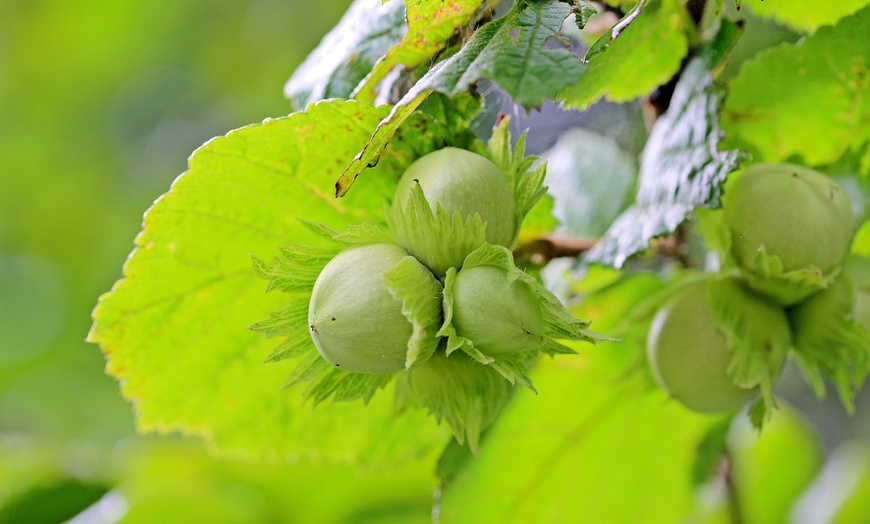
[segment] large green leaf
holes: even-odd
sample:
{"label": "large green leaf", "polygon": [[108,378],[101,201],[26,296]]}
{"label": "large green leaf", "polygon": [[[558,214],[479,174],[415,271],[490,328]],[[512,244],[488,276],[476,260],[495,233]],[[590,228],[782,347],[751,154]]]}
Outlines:
{"label": "large green leaf", "polygon": [[578,81],[565,89],[560,96],[568,107],[584,109],[603,97],[614,102],[624,102],[648,94],[658,86],[667,82],[679,69],[682,61],[688,51],[687,31],[694,30],[682,4],[674,0],[652,0],[644,6],[640,6],[604,35],[587,53],[588,68]]}
{"label": "large green leaf", "polygon": [[375,0],[355,0],[336,27],[327,34],[318,46],[296,70],[284,86],[284,93],[298,111],[302,109],[309,103],[326,98],[349,98],[352,92],[369,73],[376,62],[393,46],[402,39],[406,31],[405,8],[401,0],[382,2]]}
{"label": "large green leaf", "polygon": [[562,23],[571,12],[571,6],[557,0],[519,0],[508,14],[481,27],[457,54],[433,67],[396,105],[391,112],[381,123],[369,141],[341,176],[337,184],[337,193],[340,197],[348,191],[360,173],[369,166],[376,164],[381,153],[405,120],[430,94],[436,91],[452,96],[468,91],[480,79],[492,79],[521,105],[528,107],[537,105],[549,98],[554,98],[561,89],[578,78],[583,70],[580,60],[565,49],[545,49],[543,45],[549,38],[556,38]]}
{"label": "large green leaf", "polygon": [[[460,471],[444,489],[440,518],[446,524],[470,522],[639,522],[681,522],[692,516],[695,504],[690,472],[695,451],[712,419],[694,415],[659,392],[644,393],[642,382],[619,380],[605,357],[574,356],[540,360],[531,377],[541,386],[538,396],[521,389],[483,441],[481,454]],[[616,351],[612,345],[594,349],[583,348],[586,353]]]}
{"label": "large green leaf", "polygon": [[[830,27],[822,27],[812,36],[794,45],[778,46],[746,63],[729,87],[729,93],[723,109],[721,121],[729,146],[743,147],[752,151],[756,161],[779,162],[796,157],[811,166],[833,163],[848,151],[859,152],[870,140],[870,40],[870,6]],[[865,172],[870,172],[870,156],[864,166]]]}
{"label": "large green leaf", "polygon": [[[123,395],[135,403],[140,430],[179,431],[201,434],[225,450],[285,457],[312,457],[345,462],[400,461],[443,439],[421,412],[409,412],[401,418],[393,418],[390,394],[380,393],[365,407],[358,402],[303,407],[299,390],[278,391],[291,366],[285,362],[263,365],[275,342],[244,328],[289,301],[286,294],[265,292],[266,285],[252,270],[249,253],[266,260],[277,252],[277,247],[295,242],[317,245],[327,241],[298,221],[298,217],[342,228],[365,217],[378,218],[399,174],[415,155],[404,149],[428,141],[413,125],[406,126],[405,141],[397,141],[361,188],[343,201],[332,198],[332,183],[353,153],[360,149],[389,108],[374,108],[362,103],[334,100],[311,105],[307,111],[243,128],[209,142],[192,155],[189,168],[145,215],[144,230],[136,239],[136,249],[125,264],[124,277],[99,301],[90,340],[99,343],[109,361],[107,371],[121,381]],[[429,132],[434,132],[432,120],[425,122]]]}
{"label": "large green leaf", "polygon": [[752,13],[767,18],[772,18],[779,22],[792,27],[798,30],[810,32],[815,30],[824,25],[833,24],[844,17],[852,14],[868,4],[868,0],[839,0],[835,2],[827,2],[822,4],[815,0],[768,1],[760,0],[742,0],[737,3],[750,9]]}
{"label": "large green leaf", "polygon": [[720,132],[717,122],[719,96],[710,72],[714,59],[712,55],[701,54],[688,63],[676,87],[668,112],[655,123],[641,158],[638,193],[635,204],[620,215],[593,249],[588,252],[586,260],[621,267],[630,256],[647,248],[650,239],[673,232],[697,206],[717,207],[722,184],[728,173],[736,168],[739,155],[737,151],[718,151]]}

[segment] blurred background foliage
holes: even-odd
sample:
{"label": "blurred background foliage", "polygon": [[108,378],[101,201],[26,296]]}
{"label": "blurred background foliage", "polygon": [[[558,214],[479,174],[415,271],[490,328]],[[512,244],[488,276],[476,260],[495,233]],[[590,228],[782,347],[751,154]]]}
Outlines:
{"label": "blurred background foliage", "polygon": [[[136,436],[131,406],[118,394],[118,384],[103,373],[105,362],[96,347],[84,343],[96,298],[118,279],[145,210],[186,167],[186,157],[204,141],[238,127],[292,111],[281,90],[288,76],[347,9],[350,0],[293,1],[247,0],[227,2],[0,0],[0,522],[231,522],[429,522],[436,487],[434,455],[382,472],[304,464],[262,463],[239,457],[214,458],[198,438]],[[445,521],[481,520],[500,508],[499,492],[521,499],[531,485],[539,495],[513,507],[532,520],[540,511],[558,520],[562,502],[578,494],[561,492],[558,485],[535,486],[539,452],[558,465],[563,454],[571,467],[556,470],[557,475],[574,476],[591,460],[618,465],[611,480],[619,483],[619,469],[638,466],[616,457],[637,457],[650,484],[619,487],[589,478],[589,492],[574,500],[604,503],[633,489],[655,491],[656,441],[663,434],[695,443],[711,420],[694,418],[661,434],[647,433],[661,420],[683,420],[687,413],[655,396],[615,402],[616,415],[596,432],[595,406],[566,411],[563,398],[531,397],[525,390],[490,435],[492,451],[469,470],[459,471],[445,497]],[[819,402],[792,372],[783,379],[779,392],[801,410],[786,409],[760,439],[746,428],[731,428],[734,476],[742,487],[739,503],[749,522],[864,522],[870,510],[870,427],[864,394],[857,402],[858,417],[849,419],[833,397]],[[585,113],[560,112],[551,104],[527,116],[507,102],[501,109],[515,115],[514,126],[537,128],[529,137],[530,153],[540,153],[554,145],[567,127],[585,128],[607,141],[602,149],[623,147],[627,165],[643,145],[642,117],[636,105],[598,104]],[[739,63],[761,48],[798,38],[794,31],[753,19],[722,78],[733,76]],[[607,330],[606,319],[624,314],[617,291],[626,283],[607,280],[578,314]],[[613,382],[616,364],[597,354],[577,364],[590,383],[578,392],[577,405],[604,392]],[[698,486],[700,502],[675,498],[702,522],[727,522],[729,511],[718,486]],[[590,154],[565,137],[551,155],[552,162],[573,165]],[[591,410],[564,439],[542,448],[537,443],[552,438],[554,425]],[[575,381],[579,377],[557,361],[536,371],[554,381]],[[610,217],[590,217],[590,229],[571,234],[596,234]],[[529,429],[524,409],[548,410]],[[504,455],[515,457],[514,472],[505,471]],[[659,506],[676,503],[664,493],[657,493]],[[518,447],[514,434],[523,430],[526,447]],[[506,101],[489,92],[491,107]],[[582,445],[569,439],[593,436]]]}

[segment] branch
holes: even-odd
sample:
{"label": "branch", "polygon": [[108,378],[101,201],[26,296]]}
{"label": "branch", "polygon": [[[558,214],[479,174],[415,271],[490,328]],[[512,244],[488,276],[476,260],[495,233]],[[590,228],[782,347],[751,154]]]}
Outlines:
{"label": "branch", "polygon": [[[599,239],[569,237],[554,235],[545,235],[517,247],[513,253],[516,264],[524,263],[537,266],[541,266],[554,259],[567,257],[576,258],[593,247]],[[681,227],[673,234],[653,240],[650,248],[652,253],[662,257],[673,259],[686,268],[694,267]]]}
{"label": "branch", "polygon": [[555,258],[570,257],[577,257],[594,246],[598,239],[563,237],[555,235],[546,235],[519,246],[514,252],[514,257],[517,262],[527,262],[536,265],[542,265]]}

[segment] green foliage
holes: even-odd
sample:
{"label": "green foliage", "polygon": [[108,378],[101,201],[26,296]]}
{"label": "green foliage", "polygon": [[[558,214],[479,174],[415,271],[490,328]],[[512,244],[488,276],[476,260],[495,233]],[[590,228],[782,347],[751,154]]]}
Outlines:
{"label": "green foliage", "polygon": [[717,122],[719,96],[710,72],[716,58],[713,53],[690,60],[675,89],[669,110],[656,123],[641,157],[639,181],[636,203],[616,219],[595,247],[585,257],[590,261],[621,267],[630,256],[647,248],[651,238],[673,232],[697,206],[718,207],[722,184],[727,174],[736,168],[739,155],[738,151],[718,151],[720,132]]}
{"label": "green foliage", "polygon": [[578,82],[573,83],[561,92],[560,97],[569,108],[585,109],[603,97],[614,102],[625,102],[650,93],[677,73],[689,47],[689,33],[695,30],[681,2],[674,0],[651,0],[647,2],[641,2],[613,28],[605,32],[586,54],[585,58],[588,68]]}
{"label": "green foliage", "polygon": [[[839,524],[858,524],[864,519],[870,510],[868,494],[870,494],[870,454],[866,441],[855,441],[841,445],[830,455],[819,478],[832,478],[843,479],[844,488],[837,494],[844,499],[840,507],[832,508],[833,518],[832,522]],[[820,500],[825,500],[827,493],[822,485],[810,493],[817,496],[808,500],[808,505]]]}
{"label": "green foliage", "polygon": [[[393,191],[402,156],[383,162],[367,181],[366,189],[337,202],[322,188],[331,186],[345,162],[362,145],[385,112],[357,102],[330,101],[311,106],[308,111],[241,129],[209,142],[192,156],[190,168],[146,214],[144,232],[137,238],[138,248],[125,266],[125,278],[100,300],[90,340],[100,343],[110,362],[108,371],[123,381],[123,394],[136,402],[140,429],[203,433],[223,450],[273,456],[306,456],[344,462],[394,460],[412,456],[435,441],[430,427],[415,414],[393,420],[389,399],[374,399],[364,412],[349,404],[333,404],[313,410],[301,408],[301,391],[278,392],[287,371],[282,365],[260,366],[268,354],[268,341],[243,328],[282,305],[283,296],[263,294],[263,285],[250,269],[247,253],[263,257],[291,239],[315,246],[327,243],[295,218],[299,216],[340,227],[381,213],[386,191]],[[430,437],[406,438],[419,431],[428,432]],[[299,286],[272,281],[270,287]],[[346,425],[346,431],[331,430]]]}
{"label": "green foliage", "polygon": [[337,26],[328,33],[320,44],[297,69],[284,87],[284,94],[293,104],[296,110],[303,110],[309,103],[328,98],[348,98],[365,78],[382,56],[402,39],[405,31],[405,8],[400,0],[382,3],[363,0],[355,0]]}
{"label": "green foliage", "polygon": [[99,500],[109,490],[105,486],[89,484],[72,478],[60,480],[52,485],[35,487],[6,503],[0,510],[0,523],[11,524],[18,522],[29,522],[35,524],[48,524],[68,521]]}
{"label": "green foliage", "polygon": [[825,25],[832,25],[842,18],[852,14],[869,4],[866,0],[845,0],[822,6],[811,0],[795,0],[787,2],[766,2],[762,0],[741,0],[738,4],[749,9],[753,14],[772,19],[805,32],[812,32]]}
{"label": "green foliage", "polygon": [[[804,2],[742,2],[745,9],[808,33],[802,41],[762,51],[735,75],[719,75],[741,30],[728,3],[667,0],[609,1],[599,17],[583,1],[523,0],[499,4],[490,0],[355,0],[340,23],[289,79],[284,92],[299,112],[234,131],[206,143],[191,156],[189,168],[149,210],[121,280],[99,300],[88,340],[99,344],[125,397],[134,403],[139,430],[198,435],[223,454],[278,460],[251,467],[174,454],[146,455],[111,492],[127,496],[130,521],[171,521],[179,515],[213,521],[415,522],[428,519],[434,489],[435,514],[444,522],[530,521],[649,522],[781,522],[810,502],[822,455],[811,429],[775,393],[800,399],[787,368],[780,391],[774,389],[790,353],[818,393],[832,380],[848,411],[861,412],[856,396],[870,366],[870,340],[861,309],[868,281],[856,275],[856,302],[840,267],[824,275],[790,271],[763,247],[752,255],[757,274],[736,277],[732,235],[716,208],[727,203],[726,179],[748,152],[757,161],[803,163],[850,175],[870,174],[870,123],[867,118],[867,8],[854,1],[821,8]],[[410,335],[395,371],[371,375],[338,370],[318,354],[309,332],[312,287],[328,262],[345,249],[376,243],[397,244],[414,255],[394,259],[383,273],[384,301]],[[708,280],[711,315],[728,344],[728,385],[760,390],[762,399],[732,418],[698,416],[656,387],[646,359],[646,338],[656,311],[700,280]],[[453,215],[427,203],[419,185],[395,199],[397,182],[413,161],[449,146],[485,156],[504,174],[516,206],[498,226],[514,236],[497,247],[484,242],[492,218]],[[617,122],[597,133],[566,128],[550,102],[584,110],[569,125],[612,116],[599,101],[627,102],[656,93],[640,103],[651,129],[637,168]],[[476,314],[508,313],[497,338],[518,322],[535,340],[508,350],[463,325],[460,301],[478,299]],[[493,99],[525,109],[530,122],[561,134],[548,166],[525,149],[544,149],[539,130],[510,134],[515,119],[492,112]],[[751,279],[813,291],[829,288],[785,312],[741,287]],[[0,310],[61,300],[37,286],[32,302],[0,298]],[[863,485],[857,479],[843,515],[861,521]],[[12,492],[2,481],[12,473],[0,438],[0,512]],[[384,314],[366,314],[377,347]],[[52,281],[51,271],[24,272],[27,284]],[[25,287],[4,274],[0,283],[20,298]],[[860,197],[867,180],[851,175],[849,193]],[[870,253],[866,226],[852,250]],[[652,239],[679,231],[642,258]],[[581,60],[577,57],[594,30],[600,35]],[[600,236],[596,246],[560,235]],[[613,12],[625,14],[614,28],[601,26]],[[487,274],[464,292],[462,277]],[[188,493],[205,502],[186,514]],[[571,14],[582,31],[560,27]],[[512,322],[528,309],[541,317]],[[749,422],[765,431],[752,437]],[[635,203],[626,209],[636,179]],[[863,221],[863,202],[853,202]]]}
{"label": "green foliage", "polygon": [[252,522],[316,522],[342,524],[350,522],[399,524],[403,523],[422,524],[430,522],[431,492],[437,485],[430,464],[438,455],[428,454],[410,462],[382,471],[363,471],[357,467],[339,466],[323,467],[319,463],[302,462],[293,464],[217,458],[196,442],[162,439],[135,443],[125,453],[119,466],[124,472],[123,481],[113,491],[114,502],[128,505],[123,522],[147,524],[155,522],[183,522],[189,519],[230,524],[242,524]]}
{"label": "green foliage", "polygon": [[[407,25],[407,31],[402,40],[387,51],[374,65],[371,71],[353,93],[354,98],[374,103],[377,92],[383,93],[393,86],[385,85],[378,86],[395,67],[401,65],[408,69],[412,69],[435,58],[457,33],[461,33],[477,15],[490,9],[496,3],[492,0],[451,0],[436,2],[421,0],[407,0],[405,18]],[[368,20],[362,18],[357,21],[359,25],[367,24]]]}
{"label": "green foliage", "polygon": [[[860,155],[870,138],[870,127],[867,119],[870,84],[866,60],[870,52],[870,41],[859,36],[870,32],[870,6],[851,16],[845,17],[834,26],[822,26],[816,33],[795,45],[782,45],[766,51],[744,66],[737,77],[730,82],[728,97],[722,111],[722,127],[726,134],[728,146],[749,149],[756,161],[779,162],[798,157],[807,166],[818,166],[833,163],[849,151]],[[870,174],[870,157],[865,152],[860,168],[862,173]],[[812,129],[825,129],[824,133],[812,133]]]}
{"label": "green foliage", "polygon": [[528,108],[539,104],[545,100],[554,98],[561,88],[578,78],[582,70],[579,60],[566,50],[545,49],[543,43],[552,37],[559,40],[558,33],[561,24],[570,13],[570,7],[565,3],[553,0],[536,1],[520,0],[510,13],[481,27],[458,53],[432,70],[412,92],[422,89],[433,89],[446,94],[453,95],[468,90],[474,82],[484,78],[494,80],[518,103]]}
{"label": "green foliage", "polygon": [[367,167],[376,163],[386,145],[404,120],[434,91],[453,96],[468,91],[476,81],[489,78],[495,81],[519,103],[527,107],[538,105],[548,98],[552,98],[568,83],[579,77],[582,67],[578,59],[565,50],[549,50],[541,47],[548,38],[556,38],[560,26],[570,12],[570,6],[557,0],[532,1],[520,0],[509,14],[486,24],[476,31],[458,53],[432,67],[395,106],[378,127],[371,140],[347,168],[337,183],[337,194],[342,197],[350,188],[357,176]]}
{"label": "green foliage", "polygon": [[[602,349],[602,353],[562,360],[542,360],[533,370],[532,379],[543,386],[538,396],[522,389],[486,436],[480,454],[445,487],[441,507],[441,518],[450,522],[509,521],[559,522],[568,516],[581,516],[595,522],[632,522],[637,516],[638,508],[643,508],[643,519],[652,522],[675,522],[692,515],[694,508],[690,477],[691,455],[710,423],[708,418],[693,415],[675,403],[667,403],[663,392],[645,392],[644,386],[635,381],[618,380],[619,364]],[[510,458],[510,474],[505,474],[506,457]],[[650,489],[649,478],[656,478],[655,489]]]}
{"label": "green foliage", "polygon": [[564,232],[580,238],[597,238],[604,233],[634,196],[637,173],[637,161],[611,138],[578,128],[570,130],[562,135],[556,145],[547,155],[547,182],[554,201],[552,212]]}
{"label": "green foliage", "polygon": [[473,20],[491,8],[492,0],[454,0],[434,2],[425,2],[418,0],[375,2],[356,0],[339,23],[323,40],[287,82],[284,92],[298,110],[303,109],[308,103],[327,98],[353,98],[374,104],[378,96],[389,95],[394,86],[384,81],[393,69],[400,65],[410,69],[434,59],[449,43],[455,32],[460,32]]}

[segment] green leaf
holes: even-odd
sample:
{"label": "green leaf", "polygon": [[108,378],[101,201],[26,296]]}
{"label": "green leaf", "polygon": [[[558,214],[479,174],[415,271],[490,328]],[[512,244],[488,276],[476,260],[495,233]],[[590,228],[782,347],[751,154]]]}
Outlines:
{"label": "green leaf", "polygon": [[575,23],[578,29],[582,30],[587,24],[592,16],[598,13],[598,10],[593,3],[580,0],[573,1],[572,12],[575,16]]}
{"label": "green leaf", "polygon": [[[586,355],[539,360],[533,371],[534,382],[545,385],[537,396],[521,388],[499,419],[487,433],[480,455],[454,475],[453,481],[444,488],[440,511],[442,521],[454,523],[475,522],[634,522],[638,520],[638,508],[643,508],[642,522],[679,522],[691,520],[695,507],[691,476],[693,453],[712,422],[712,418],[695,415],[674,402],[669,403],[662,392],[648,392],[636,381],[625,381],[615,377],[623,372],[614,365],[610,354]],[[655,479],[655,489],[650,488],[650,479]],[[616,486],[620,489],[603,489],[602,486]]]}
{"label": "green leaf", "polygon": [[494,0],[445,0],[438,2],[419,0],[405,0],[406,11],[407,31],[400,41],[375,63],[371,71],[353,93],[354,99],[374,103],[378,95],[383,93],[388,86],[381,86],[379,93],[378,88],[391,71],[400,65],[410,69],[430,61],[441,51],[456,34],[467,26],[477,14],[490,8]]}
{"label": "green leaf", "polygon": [[817,166],[832,163],[849,151],[859,153],[870,140],[870,39],[862,37],[870,32],[870,6],[830,27],[822,27],[812,36],[793,45],[782,45],[771,49],[745,64],[736,78],[731,81],[721,120],[729,147],[735,146],[751,150],[756,161],[781,162],[798,156],[806,166]]}
{"label": "green leaf", "polygon": [[581,78],[562,91],[560,97],[567,107],[585,109],[603,97],[615,102],[625,102],[650,93],[657,87],[665,83],[678,72],[682,61],[688,51],[687,32],[694,30],[682,4],[674,0],[651,0],[640,4],[612,29],[604,33],[585,55],[589,66]]}
{"label": "green leaf", "polygon": [[377,374],[365,374],[348,372],[336,369],[328,365],[318,354],[317,356],[325,365],[326,371],[318,376],[311,378],[311,386],[304,393],[304,399],[312,399],[315,407],[331,397],[335,402],[344,402],[362,399],[367,406],[372,398],[379,390],[383,389],[397,376],[393,373]]}
{"label": "green leaf", "polygon": [[554,50],[543,48],[544,42],[551,38],[559,39],[558,31],[571,10],[570,6],[557,0],[519,0],[508,14],[481,27],[458,53],[434,66],[393,108],[391,112],[380,124],[369,142],[344,172],[337,183],[337,195],[344,196],[363,169],[375,164],[389,141],[408,116],[434,91],[453,96],[468,91],[478,81],[485,78],[494,80],[522,106],[531,107],[555,96],[566,84],[575,80],[582,73],[582,66],[576,57],[564,49]]}
{"label": "green leaf", "polygon": [[[350,157],[363,146],[387,110],[359,103],[334,100],[310,105],[307,111],[239,129],[207,143],[192,155],[189,168],[145,215],[143,232],[136,239],[137,248],[125,264],[124,277],[98,303],[89,340],[99,343],[108,360],[107,372],[122,381],[122,393],[135,404],[140,431],[177,431],[201,435],[224,451],[287,458],[314,458],[325,461],[359,464],[401,461],[443,441],[422,412],[413,411],[395,419],[390,394],[377,395],[365,409],[360,403],[333,403],[313,409],[301,407],[303,395],[299,387],[278,392],[290,368],[284,363],[261,365],[274,342],[244,327],[287,304],[288,295],[264,292],[264,284],[251,269],[249,254],[264,260],[289,242],[328,247],[335,243],[295,218],[342,228],[368,218],[378,219],[402,171],[415,156],[409,152],[419,134],[412,125],[405,136],[412,142],[396,141],[384,159],[355,193],[340,201],[331,197],[333,182]],[[298,338],[282,349],[298,355]]]}
{"label": "green leaf", "polygon": [[[331,373],[331,366],[315,351],[311,351],[311,344],[309,344],[303,357],[297,363],[282,385],[282,389],[293,387],[298,384],[310,382],[309,387],[316,386],[325,375],[337,376]],[[310,394],[310,390],[303,391],[303,400],[307,400]]]}
{"label": "green leaf", "polygon": [[742,0],[742,7],[748,7],[753,14],[766,18],[771,18],[781,23],[800,31],[812,32],[824,25],[832,25],[845,16],[851,15],[868,4],[868,0],[840,0],[836,2],[821,4],[812,0],[793,0],[786,2],[782,2],[758,0]]}
{"label": "green leaf", "polygon": [[[473,95],[457,96],[454,100],[438,93],[430,97],[431,91],[427,91],[411,99],[407,97],[394,106],[389,114],[380,122],[368,141],[341,175],[335,185],[337,197],[344,196],[364,169],[376,166],[384,150],[394,137],[400,137],[407,143],[418,145],[416,157],[451,144],[460,147],[469,147],[473,142],[473,136],[469,130],[470,119],[481,110],[480,101]],[[434,127],[440,131],[435,137],[425,141],[421,139],[432,135],[430,128]],[[406,121],[415,116],[417,121],[417,130]]]}
{"label": "green leaf", "polygon": [[[296,358],[310,353],[311,340],[307,329],[302,328],[292,334],[288,333],[285,337],[284,340],[275,347],[264,363],[271,363],[290,358]],[[304,296],[301,300],[305,301]]]}
{"label": "green leaf", "polygon": [[382,2],[366,0],[355,0],[348,9],[337,26],[326,35],[318,46],[296,70],[285,85],[284,93],[296,110],[301,110],[309,103],[328,98],[348,98],[370,71],[377,61],[393,46],[402,39],[405,32],[405,8],[401,0]]}
{"label": "green leaf", "polygon": [[[103,504],[102,512],[90,512],[91,521],[98,521],[119,506],[127,510],[120,520],[131,523],[167,523],[196,522],[222,524],[297,522],[325,524],[427,524],[431,522],[431,493],[438,486],[431,467],[441,451],[436,448],[404,464],[364,471],[360,467],[335,465],[326,468],[322,463],[251,460],[247,459],[217,458],[199,442],[188,439],[129,439],[121,457],[112,461],[112,476],[119,481],[112,494],[111,504]],[[35,520],[26,518],[12,521],[31,523]]]}
{"label": "green leaf", "polygon": [[49,524],[59,522],[68,522],[98,502],[109,491],[110,487],[73,478],[53,479],[51,483],[35,486],[11,497],[7,496],[0,507],[0,523],[8,524],[24,522],[35,524]]}
{"label": "green leaf", "polygon": [[558,34],[561,25],[571,12],[571,6],[557,0],[519,0],[508,14],[481,27],[455,56],[436,67],[422,81],[424,85],[443,93],[451,95],[466,91],[477,81],[484,78],[492,79],[517,102],[527,108],[538,105],[547,99],[553,99],[564,86],[578,78],[583,69],[579,60],[566,49],[545,49],[543,43],[552,38],[564,44]]}
{"label": "green leaf", "polygon": [[647,248],[650,239],[673,232],[697,206],[718,207],[722,184],[728,173],[736,169],[739,151],[718,151],[720,132],[717,124],[719,101],[719,95],[713,83],[710,69],[715,60],[715,55],[703,53],[688,63],[676,86],[668,112],[656,121],[640,160],[639,186],[635,204],[623,213],[611,226],[596,246],[587,253],[586,260],[620,268],[630,256]]}
{"label": "green leaf", "polygon": [[337,180],[335,184],[337,197],[344,197],[355,182],[358,176],[366,169],[377,165],[383,152],[393,138],[398,132],[400,127],[414,112],[417,107],[431,94],[432,90],[423,90],[416,93],[413,88],[408,94],[393,107],[388,116],[381,121],[368,141],[360,150]]}
{"label": "green leaf", "polygon": [[635,188],[638,168],[636,160],[626,152],[612,139],[587,130],[576,128],[563,133],[554,147],[545,154],[547,160],[547,183],[554,202],[553,214],[560,223],[560,231],[578,238],[596,238],[601,236],[629,203]]}

